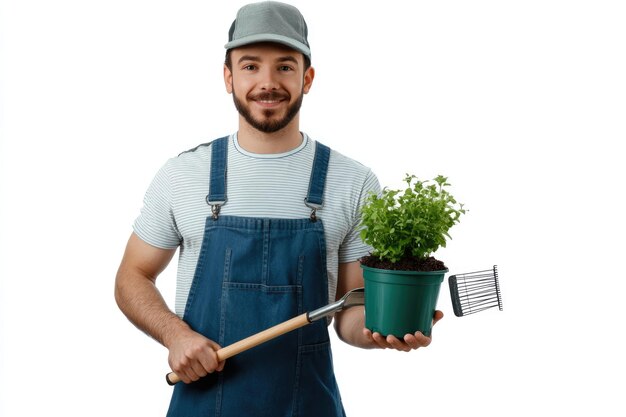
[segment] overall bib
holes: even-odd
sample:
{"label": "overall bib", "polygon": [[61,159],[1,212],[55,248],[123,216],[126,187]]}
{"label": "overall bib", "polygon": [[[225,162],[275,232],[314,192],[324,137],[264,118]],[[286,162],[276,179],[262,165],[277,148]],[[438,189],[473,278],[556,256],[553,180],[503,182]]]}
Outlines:
{"label": "overall bib", "polygon": [[[212,206],[213,215],[207,218],[200,254],[183,319],[194,330],[217,342],[223,347],[291,318],[328,304],[328,286],[325,237],[322,221],[315,217],[315,209],[321,207],[330,149],[317,142],[306,205],[314,209],[310,218],[296,219],[253,218],[219,215],[219,207],[226,202],[226,170],[228,137],[213,141],[208,203]],[[334,417],[345,416],[334,374],[326,320],[320,320],[228,359],[223,372],[216,372],[190,384],[179,383],[175,387],[168,413],[169,417],[236,417],[257,416],[280,417]]]}

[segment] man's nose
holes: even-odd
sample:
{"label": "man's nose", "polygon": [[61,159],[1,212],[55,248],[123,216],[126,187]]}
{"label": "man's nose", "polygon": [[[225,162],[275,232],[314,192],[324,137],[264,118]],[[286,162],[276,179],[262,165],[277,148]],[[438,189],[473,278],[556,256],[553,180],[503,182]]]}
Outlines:
{"label": "man's nose", "polygon": [[261,72],[260,87],[264,90],[274,90],[278,88],[278,84],[275,72],[267,68]]}

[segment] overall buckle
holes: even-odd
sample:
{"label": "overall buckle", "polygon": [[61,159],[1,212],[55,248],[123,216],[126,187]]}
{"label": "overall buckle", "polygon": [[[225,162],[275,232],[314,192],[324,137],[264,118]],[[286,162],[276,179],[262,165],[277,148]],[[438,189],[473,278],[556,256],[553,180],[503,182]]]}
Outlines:
{"label": "overall buckle", "polygon": [[225,204],[226,201],[210,201],[209,198],[209,194],[208,196],[207,194],[206,199],[207,204],[211,207],[212,216],[213,220],[217,220],[220,212],[221,206]]}
{"label": "overall buckle", "polygon": [[308,200],[309,199],[305,197],[304,202],[307,207],[311,208],[310,220],[313,222],[317,221],[316,211],[319,209],[323,208],[323,203],[319,204],[313,203]]}

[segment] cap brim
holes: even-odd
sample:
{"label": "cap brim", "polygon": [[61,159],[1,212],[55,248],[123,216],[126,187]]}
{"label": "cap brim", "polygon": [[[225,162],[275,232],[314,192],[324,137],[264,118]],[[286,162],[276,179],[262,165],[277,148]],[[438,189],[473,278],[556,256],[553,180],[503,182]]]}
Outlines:
{"label": "cap brim", "polygon": [[245,37],[229,42],[225,46],[226,49],[230,49],[261,42],[273,42],[282,44],[292,48],[302,53],[306,56],[310,58],[311,54],[309,47],[302,43],[281,35],[271,34],[259,34]]}

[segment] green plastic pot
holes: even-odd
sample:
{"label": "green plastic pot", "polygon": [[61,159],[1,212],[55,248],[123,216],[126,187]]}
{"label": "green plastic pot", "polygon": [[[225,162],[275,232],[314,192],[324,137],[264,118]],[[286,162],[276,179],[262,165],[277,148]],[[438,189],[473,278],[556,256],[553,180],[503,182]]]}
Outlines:
{"label": "green plastic pot", "polygon": [[384,336],[393,335],[401,339],[407,334],[412,334],[418,331],[429,337],[432,329],[432,321],[436,308],[440,287],[447,270],[434,271],[430,272],[385,270],[373,268],[361,265],[364,274],[365,288],[365,326],[373,332],[378,332]]}

